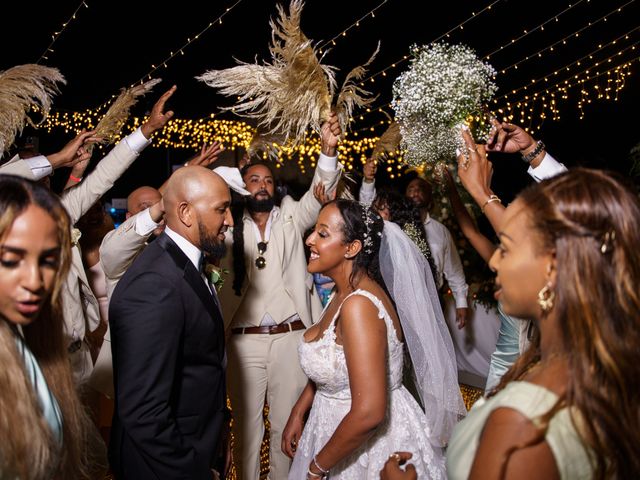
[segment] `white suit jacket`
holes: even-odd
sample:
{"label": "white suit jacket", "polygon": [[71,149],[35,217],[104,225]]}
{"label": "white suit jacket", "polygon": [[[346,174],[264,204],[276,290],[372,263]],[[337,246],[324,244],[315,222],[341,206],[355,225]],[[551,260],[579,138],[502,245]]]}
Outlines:
{"label": "white suit jacket", "polygon": [[[93,367],[88,347],[84,341],[86,332],[95,330],[100,324],[99,304],[90,286],[82,261],[80,249],[75,243],[72,248],[72,264],[63,291],[63,310],[66,336],[70,345],[79,340],[79,349],[70,356],[76,381],[81,382],[87,379]],[[115,182],[139,155],[125,141],[121,141],[98,163],[96,167],[80,184],[65,191],[61,198],[63,204],[71,219],[73,226],[86,211],[113,186]],[[28,164],[16,156],[0,167],[0,173],[14,174],[32,180],[36,180]]]}
{"label": "white suit jacket", "polygon": [[[324,183],[326,193],[335,190],[342,170],[327,171],[317,167],[309,189],[298,202],[287,196],[281,202],[279,216],[272,221],[271,236],[279,249],[278,253],[282,263],[282,277],[286,289],[293,301],[297,312],[307,328],[317,320],[322,308],[318,295],[314,292],[313,277],[307,270],[307,262],[304,249],[304,233],[315,224],[321,206],[313,194],[313,186],[320,182]],[[250,224],[250,220],[245,220],[243,225],[238,225],[233,228],[244,228],[245,261],[247,275],[241,291],[241,296],[237,296],[232,288],[233,280],[232,229],[226,232],[227,255],[222,262],[222,268],[229,271],[219,294],[226,329],[229,327],[251,280],[250,253],[246,251],[257,244],[254,231]]]}

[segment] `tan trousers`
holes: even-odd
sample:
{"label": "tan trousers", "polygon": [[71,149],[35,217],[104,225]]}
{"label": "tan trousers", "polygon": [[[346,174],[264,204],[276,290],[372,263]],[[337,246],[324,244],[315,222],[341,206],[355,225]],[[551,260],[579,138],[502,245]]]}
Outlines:
{"label": "tan trousers", "polygon": [[304,330],[275,334],[232,334],[227,345],[228,364],[227,371],[228,392],[230,397],[234,420],[234,459],[237,469],[239,480],[259,480],[261,442],[264,435],[263,412],[265,396],[269,405],[270,437],[270,470],[269,479],[274,480],[286,480],[290,466],[290,460],[281,452],[281,437],[292,408],[307,382],[307,377],[300,368],[297,349]]}

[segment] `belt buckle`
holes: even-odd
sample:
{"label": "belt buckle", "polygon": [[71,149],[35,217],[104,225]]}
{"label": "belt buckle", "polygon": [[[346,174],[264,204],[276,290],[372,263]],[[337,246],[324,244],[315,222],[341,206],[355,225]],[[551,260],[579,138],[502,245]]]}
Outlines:
{"label": "belt buckle", "polygon": [[272,325],[268,327],[269,331],[269,335],[271,335],[279,333],[278,331],[279,325]]}

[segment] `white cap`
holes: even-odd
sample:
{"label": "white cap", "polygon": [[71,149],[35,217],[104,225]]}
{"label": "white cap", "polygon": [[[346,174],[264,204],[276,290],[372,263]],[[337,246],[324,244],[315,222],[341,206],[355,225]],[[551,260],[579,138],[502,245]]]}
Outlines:
{"label": "white cap", "polygon": [[245,189],[245,184],[242,179],[239,169],[231,167],[221,166],[212,170],[223,178],[230,188],[241,195],[245,196],[250,195],[250,192]]}

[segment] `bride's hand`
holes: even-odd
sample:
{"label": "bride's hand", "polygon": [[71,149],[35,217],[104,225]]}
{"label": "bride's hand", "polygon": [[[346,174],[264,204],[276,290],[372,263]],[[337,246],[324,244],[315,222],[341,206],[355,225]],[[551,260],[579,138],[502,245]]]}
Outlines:
{"label": "bride's hand", "polygon": [[406,463],[413,455],[409,452],[395,452],[389,456],[389,457],[380,473],[380,480],[417,480],[417,473],[414,466],[408,463],[404,471],[400,467]]}
{"label": "bride's hand", "polygon": [[283,431],[281,449],[284,454],[293,459],[298,446],[298,442],[301,436],[303,428],[303,421],[302,417],[294,412],[292,412]]}

